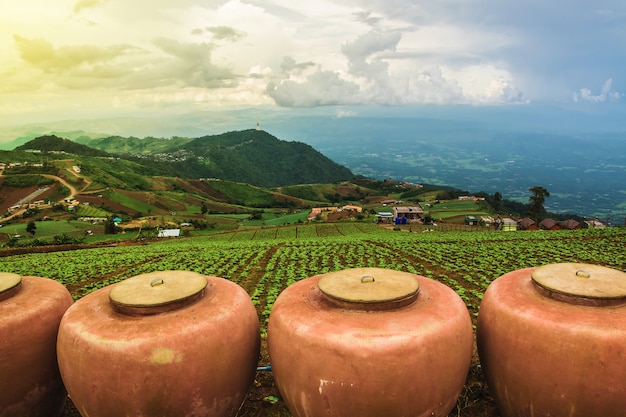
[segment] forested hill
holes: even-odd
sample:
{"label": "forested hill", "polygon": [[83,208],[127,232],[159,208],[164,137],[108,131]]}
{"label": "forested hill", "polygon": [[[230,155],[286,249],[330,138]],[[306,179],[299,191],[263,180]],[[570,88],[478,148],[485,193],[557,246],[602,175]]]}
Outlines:
{"label": "forested hill", "polygon": [[300,184],[329,183],[350,179],[355,177],[349,169],[334,162],[305,143],[283,141],[261,130],[251,129],[195,138],[158,139],[154,138],[145,139],[114,137],[84,141],[80,144],[52,136],[46,136],[35,139],[21,146],[15,150],[38,150],[43,152],[62,151],[69,154],[84,156],[114,156],[132,161],[142,167],[137,173],[141,175],[163,175],[187,178],[217,178],[231,181],[242,182],[264,187],[274,187]]}
{"label": "forested hill", "polygon": [[219,169],[216,176],[263,186],[270,186],[295,184],[323,183],[349,179],[354,176],[349,169],[332,161],[308,145],[300,142],[289,142],[280,140],[266,132],[254,129],[198,138],[177,148],[191,152],[202,160],[208,161],[210,167]]}
{"label": "forested hill", "polygon": [[107,152],[77,143],[70,140],[58,137],[54,135],[46,135],[34,139],[22,145],[15,148],[15,150],[21,151],[34,150],[44,152],[63,152],[76,155],[85,156],[98,156],[105,157],[110,155]]}

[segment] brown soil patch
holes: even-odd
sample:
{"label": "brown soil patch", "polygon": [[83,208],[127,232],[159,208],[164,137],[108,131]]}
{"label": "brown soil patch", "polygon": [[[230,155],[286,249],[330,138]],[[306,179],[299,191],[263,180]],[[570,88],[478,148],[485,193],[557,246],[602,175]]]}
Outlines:
{"label": "brown soil patch", "polygon": [[329,222],[334,222],[342,220],[346,220],[355,219],[360,213],[352,211],[346,210],[343,211],[333,212],[328,213],[326,217],[326,221]]}
{"label": "brown soil patch", "polygon": [[147,192],[132,191],[122,190],[115,190],[120,194],[124,195],[135,200],[140,201],[155,207],[164,211],[164,212],[170,212],[185,211],[187,207],[183,203],[158,195]]}
{"label": "brown soil patch", "polygon": [[343,196],[349,196],[353,197],[359,195],[356,189],[356,188],[348,186],[343,186],[341,185],[337,187],[337,193]]}
{"label": "brown soil patch", "polygon": [[[0,213],[4,214],[12,206],[41,187],[34,186],[23,188],[3,187],[0,181]],[[56,191],[58,187],[58,182],[50,185],[48,190],[38,196],[35,200],[44,200],[44,201]]]}
{"label": "brown soil patch", "polygon": [[210,186],[210,184],[204,181],[196,180],[192,180],[188,183],[198,190],[203,194],[212,199],[219,201],[226,201],[226,197],[220,192]]}
{"label": "brown soil patch", "polygon": [[158,191],[162,191],[171,190],[172,187],[167,179],[159,177],[153,177],[152,180],[151,187],[150,185],[151,190]]}

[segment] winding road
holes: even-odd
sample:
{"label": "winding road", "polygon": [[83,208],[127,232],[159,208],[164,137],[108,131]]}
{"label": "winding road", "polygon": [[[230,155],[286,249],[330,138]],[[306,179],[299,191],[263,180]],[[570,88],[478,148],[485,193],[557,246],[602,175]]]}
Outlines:
{"label": "winding road", "polygon": [[55,175],[47,174],[42,174],[44,177],[52,179],[57,181],[70,190],[70,194],[67,198],[75,197],[75,196],[78,192],[76,188],[62,178]]}

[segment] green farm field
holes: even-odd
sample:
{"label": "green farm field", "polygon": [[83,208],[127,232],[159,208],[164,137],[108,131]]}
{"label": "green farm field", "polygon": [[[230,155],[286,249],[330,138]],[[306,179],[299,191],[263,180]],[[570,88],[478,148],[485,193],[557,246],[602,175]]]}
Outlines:
{"label": "green farm field", "polygon": [[[38,221],[37,220],[35,238],[50,238],[55,235],[65,234],[78,237],[85,237],[85,231],[95,227],[89,223],[78,221]],[[3,226],[0,230],[0,233],[4,233],[8,235],[22,235],[24,240],[31,240],[33,239],[26,230],[27,226],[28,225],[21,223]]]}
{"label": "green farm field", "polygon": [[[45,253],[33,253],[0,257],[0,271],[51,278],[63,283],[76,299],[96,290],[136,275],[158,270],[182,269],[225,278],[237,283],[247,291],[256,307],[261,325],[262,355],[259,366],[269,365],[265,340],[267,325],[274,301],[287,286],[310,276],[353,267],[377,267],[409,272],[439,281],[453,289],[465,302],[470,316],[475,325],[483,294],[491,282],[506,273],[523,268],[563,262],[577,262],[601,265],[624,271],[626,267],[626,229],[621,228],[568,231],[536,231],[514,232],[484,231],[419,233],[384,229],[369,223],[350,222],[251,229],[243,231],[158,241],[152,243]],[[475,354],[465,388],[450,416],[479,417],[499,417],[480,369],[478,358]],[[270,372],[260,371],[238,416],[255,417],[290,416],[275,386]],[[78,414],[69,400],[65,417],[77,417]]]}

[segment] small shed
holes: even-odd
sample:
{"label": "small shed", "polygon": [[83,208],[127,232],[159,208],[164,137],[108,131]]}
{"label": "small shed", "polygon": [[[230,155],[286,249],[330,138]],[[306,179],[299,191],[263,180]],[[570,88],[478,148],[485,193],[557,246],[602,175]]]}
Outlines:
{"label": "small shed", "polygon": [[484,226],[493,226],[495,222],[493,218],[489,216],[481,216],[480,220],[480,224]]}
{"label": "small shed", "polygon": [[538,230],[538,226],[536,222],[532,219],[528,217],[527,217],[520,219],[518,222],[518,228],[521,230]]}
{"label": "small shed", "polygon": [[180,235],[180,229],[163,229],[158,231],[158,235],[157,236],[158,238],[173,237],[179,237]]}
{"label": "small shed", "polygon": [[581,226],[579,222],[573,219],[569,219],[564,221],[559,222],[559,226],[560,225],[562,229],[569,230],[577,230],[581,228]]}
{"label": "small shed", "polygon": [[467,225],[474,226],[478,225],[479,221],[479,218],[476,216],[470,215],[466,215],[464,221],[465,224]]}
{"label": "small shed", "polygon": [[516,231],[517,229],[517,223],[514,219],[510,218],[501,218],[496,221],[498,230],[505,231]]}
{"label": "small shed", "polygon": [[585,222],[589,228],[605,228],[608,226],[596,218],[593,219],[586,219]]}
{"label": "small shed", "polygon": [[547,219],[542,220],[539,225],[541,229],[546,230],[559,230],[562,228],[561,227],[554,219],[550,218],[545,218]]}
{"label": "small shed", "polygon": [[393,220],[393,213],[391,212],[379,212],[376,214],[377,222],[378,223],[391,223]]}

